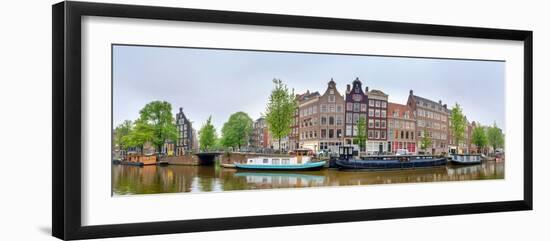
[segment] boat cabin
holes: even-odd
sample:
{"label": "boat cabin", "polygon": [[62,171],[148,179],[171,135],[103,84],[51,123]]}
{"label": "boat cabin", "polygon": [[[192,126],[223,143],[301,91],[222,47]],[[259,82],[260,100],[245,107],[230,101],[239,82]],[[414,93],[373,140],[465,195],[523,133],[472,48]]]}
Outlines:
{"label": "boat cabin", "polygon": [[342,159],[347,159],[345,160],[353,159],[353,157],[358,155],[358,151],[353,149],[355,148],[352,146],[340,146],[339,149],[339,158]]}

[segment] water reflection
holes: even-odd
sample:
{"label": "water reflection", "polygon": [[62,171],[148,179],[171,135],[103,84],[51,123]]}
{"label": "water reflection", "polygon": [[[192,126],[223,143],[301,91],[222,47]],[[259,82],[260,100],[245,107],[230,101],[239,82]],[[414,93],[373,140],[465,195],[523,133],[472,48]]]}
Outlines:
{"label": "water reflection", "polygon": [[390,171],[340,171],[333,169],[326,169],[318,171],[296,172],[272,172],[243,171],[212,166],[147,166],[143,167],[116,165],[112,167],[113,193],[117,195],[186,192],[214,192],[236,190],[287,188],[331,186],[358,185],[428,182],[496,179],[504,179],[504,163],[488,162],[479,165],[467,166],[450,166],[436,168]]}

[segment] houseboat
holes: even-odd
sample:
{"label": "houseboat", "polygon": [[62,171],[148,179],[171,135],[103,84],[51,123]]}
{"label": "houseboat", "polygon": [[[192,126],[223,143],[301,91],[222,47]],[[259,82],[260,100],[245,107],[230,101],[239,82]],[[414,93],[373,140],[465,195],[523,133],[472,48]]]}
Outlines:
{"label": "houseboat", "polygon": [[424,168],[445,166],[448,160],[444,157],[440,157],[427,155],[382,155],[370,156],[363,158],[354,157],[353,152],[353,148],[349,146],[341,146],[339,149],[339,157],[331,161],[333,166],[345,170],[351,170],[355,169],[360,170],[384,170],[405,169]]}
{"label": "houseboat", "polygon": [[124,161],[121,161],[121,164],[126,165],[142,166],[147,165],[156,165],[157,163],[157,156],[154,154],[143,155],[131,153],[129,153]]}
{"label": "houseboat", "polygon": [[451,161],[453,164],[468,165],[479,164],[482,162],[482,158],[481,155],[473,154],[450,154]]}
{"label": "houseboat", "polygon": [[327,161],[320,161],[314,162],[308,152],[304,151],[297,150],[294,152],[295,156],[285,156],[263,157],[247,158],[244,163],[233,163],[237,169],[245,169],[268,170],[317,170],[323,168],[326,162]]}

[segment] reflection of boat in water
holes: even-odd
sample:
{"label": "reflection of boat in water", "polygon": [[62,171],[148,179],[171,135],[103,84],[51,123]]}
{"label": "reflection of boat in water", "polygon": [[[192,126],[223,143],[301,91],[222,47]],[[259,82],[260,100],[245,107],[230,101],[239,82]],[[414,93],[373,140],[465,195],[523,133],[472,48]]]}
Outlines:
{"label": "reflection of boat in water", "polygon": [[482,160],[481,155],[461,154],[450,154],[451,160],[452,163],[455,164],[465,165],[480,164]]}
{"label": "reflection of boat in water", "polygon": [[444,157],[440,157],[425,155],[387,155],[369,156],[369,157],[360,159],[353,156],[353,147],[349,146],[341,146],[339,149],[339,157],[332,162],[340,169],[350,169],[373,170],[382,170],[405,169],[423,168],[443,166],[447,164],[447,159]]}
{"label": "reflection of boat in water", "polygon": [[274,172],[271,173],[267,172],[239,172],[234,174],[235,177],[242,177],[246,178],[247,183],[280,185],[283,186],[298,186],[317,185],[321,185],[324,183],[325,177],[324,175],[314,175],[298,173],[294,173]]}
{"label": "reflection of boat in water", "polygon": [[285,156],[263,157],[247,158],[244,163],[234,163],[236,168],[245,169],[268,170],[317,170],[323,168],[326,162],[324,161],[313,162],[307,151],[296,151],[294,156]]}

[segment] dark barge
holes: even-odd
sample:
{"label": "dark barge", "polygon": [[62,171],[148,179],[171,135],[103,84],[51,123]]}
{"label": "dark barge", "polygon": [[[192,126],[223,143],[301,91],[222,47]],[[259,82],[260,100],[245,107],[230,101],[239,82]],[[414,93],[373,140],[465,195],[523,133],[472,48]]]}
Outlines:
{"label": "dark barge", "polygon": [[445,166],[447,163],[447,158],[443,157],[427,155],[384,155],[370,156],[362,158],[358,158],[354,157],[352,147],[342,146],[340,149],[339,158],[331,160],[331,166],[344,170],[386,170],[403,169],[426,168]]}

